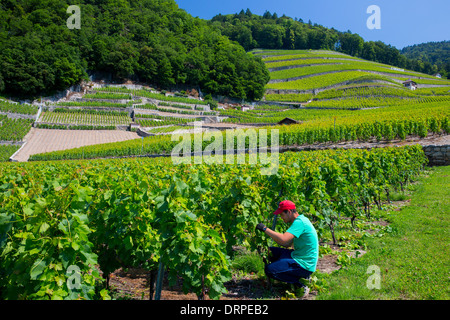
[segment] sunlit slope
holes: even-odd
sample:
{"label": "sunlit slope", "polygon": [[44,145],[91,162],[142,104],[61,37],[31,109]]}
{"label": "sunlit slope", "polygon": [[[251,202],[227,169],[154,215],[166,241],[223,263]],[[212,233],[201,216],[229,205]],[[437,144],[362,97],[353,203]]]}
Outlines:
{"label": "sunlit slope", "polygon": [[[404,99],[431,97],[448,95],[450,88],[450,81],[438,78],[433,76],[361,59],[344,54],[331,51],[315,50],[288,50],[270,51],[254,51],[253,54],[261,56],[270,72],[270,80],[266,87],[265,101],[279,101],[311,103],[324,99],[337,99],[342,100],[347,98],[358,99],[372,99],[378,97]],[[391,105],[390,101],[379,102],[369,101],[367,107]],[[412,90],[403,84],[407,79],[415,82],[416,90]],[[392,104],[402,104],[402,101],[393,101]],[[336,107],[334,103],[330,103],[330,107]],[[319,106],[327,106],[320,102]]]}

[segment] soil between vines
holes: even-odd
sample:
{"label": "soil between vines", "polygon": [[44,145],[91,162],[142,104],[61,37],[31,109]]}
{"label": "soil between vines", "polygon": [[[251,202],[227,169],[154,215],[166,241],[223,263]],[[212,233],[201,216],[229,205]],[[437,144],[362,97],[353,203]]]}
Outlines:
{"label": "soil between vines", "polygon": [[[228,282],[224,284],[229,293],[222,295],[221,300],[278,299],[285,293],[287,286],[284,284],[272,281],[271,288],[266,280],[250,276],[246,278],[238,279],[234,278]],[[144,300],[149,300],[149,291],[150,277],[148,271],[140,269],[131,269],[125,270],[121,268],[111,274],[110,285],[112,290],[115,291],[119,299]],[[180,279],[175,286],[170,287],[165,279],[161,295],[161,300],[197,300],[197,296],[193,293],[184,294],[182,290],[182,284]],[[323,257],[319,258],[317,270],[324,273],[330,273],[341,268],[336,263],[336,256],[332,255],[328,255]],[[311,291],[306,299],[314,299],[316,292]]]}
{"label": "soil between vines", "polygon": [[[242,300],[271,299],[280,300],[288,289],[287,285],[273,280],[269,286],[267,279],[256,278],[258,277],[250,275],[239,279],[233,276],[233,279],[224,284],[229,292],[221,296],[220,300]],[[132,268],[125,270],[121,268],[111,274],[110,279],[110,287],[114,294],[114,298],[120,299],[139,300],[149,300],[150,273],[147,270]],[[196,294],[192,293],[183,293],[181,280],[177,281],[176,285],[169,287],[166,277],[163,282],[163,286],[161,294],[161,300],[198,300]],[[333,254],[329,254],[319,258],[317,266],[317,271],[324,273],[330,273],[341,268],[337,263],[337,255]],[[392,206],[391,211],[399,211],[404,206],[408,205],[410,201],[396,201],[391,203]],[[315,290],[311,290],[308,296],[301,300],[314,300],[317,294]],[[331,243],[326,243],[333,251],[340,251],[340,247]],[[383,220],[371,222],[383,226],[390,224]],[[367,252],[363,250],[358,250],[361,256]],[[354,256],[354,252],[348,252]],[[207,295],[206,299],[210,299]]]}

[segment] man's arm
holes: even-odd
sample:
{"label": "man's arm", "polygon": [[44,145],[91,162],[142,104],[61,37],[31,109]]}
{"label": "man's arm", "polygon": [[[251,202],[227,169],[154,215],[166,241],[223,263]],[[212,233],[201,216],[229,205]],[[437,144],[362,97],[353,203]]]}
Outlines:
{"label": "man's arm", "polygon": [[264,232],[268,235],[278,244],[285,247],[289,247],[292,245],[294,237],[294,235],[288,232],[285,232],[284,234],[274,231],[269,228],[266,228]]}

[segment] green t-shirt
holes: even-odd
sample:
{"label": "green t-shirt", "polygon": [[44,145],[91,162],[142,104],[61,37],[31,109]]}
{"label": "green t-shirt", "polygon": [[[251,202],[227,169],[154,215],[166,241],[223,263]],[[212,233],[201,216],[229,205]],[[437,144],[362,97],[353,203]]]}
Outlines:
{"label": "green t-shirt", "polygon": [[309,271],[314,272],[316,269],[318,258],[319,246],[317,233],[311,222],[301,213],[294,221],[287,231],[295,236],[293,242],[294,246],[294,250],[291,255],[296,262],[300,264],[300,266]]}

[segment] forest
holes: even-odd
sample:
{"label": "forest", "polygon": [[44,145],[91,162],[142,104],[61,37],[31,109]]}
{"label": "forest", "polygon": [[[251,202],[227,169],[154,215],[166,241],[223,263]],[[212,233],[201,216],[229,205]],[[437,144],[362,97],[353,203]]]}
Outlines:
{"label": "forest", "polygon": [[450,77],[450,40],[445,41],[423,43],[405,47],[401,51],[402,54],[411,59],[413,59],[430,62],[432,64],[437,65],[439,71],[442,72],[441,75],[446,72],[447,77]]}
{"label": "forest", "polygon": [[[435,60],[431,60],[425,57],[433,50],[429,50],[423,55],[405,55],[398,49],[381,41],[366,41],[360,36],[349,31],[342,32],[332,28],[327,28],[311,21],[305,22],[300,18],[293,18],[285,16],[278,17],[277,13],[271,13],[267,11],[261,16],[253,14],[249,9],[235,14],[223,15],[219,14],[211,19],[210,24],[220,29],[222,33],[240,44],[248,51],[256,48],[275,49],[318,49],[333,50],[372,61],[391,65],[402,68],[430,74],[439,73],[450,76],[450,64],[439,63]],[[439,55],[449,61],[448,41],[445,48],[443,43],[442,48]],[[411,52],[408,48],[405,52]]]}
{"label": "forest", "polygon": [[[247,52],[255,48],[276,49],[327,49],[374,61],[429,74],[440,72],[443,77],[450,77],[450,66],[448,60],[448,50],[440,50],[445,56],[439,61],[427,58],[430,50],[420,55],[404,55],[396,48],[379,41],[367,41],[350,31],[343,32],[301,19],[278,15],[267,11],[261,16],[253,14],[249,9],[230,15],[218,15],[209,20],[195,18],[180,8],[174,0],[80,0],[74,1],[58,0],[1,0],[0,5],[0,86],[0,95],[10,97],[33,98],[52,94],[65,89],[96,74],[118,81],[130,79],[147,83],[157,89],[171,89],[177,87],[195,88],[206,94],[230,97],[249,101],[262,99],[266,85],[270,78],[268,70],[260,58]],[[66,10],[73,4],[80,6],[81,24],[80,29],[69,29],[66,22],[72,14]]]}
{"label": "forest", "polygon": [[[242,47],[208,25],[206,21],[192,16],[180,9],[174,0],[84,0],[78,1],[52,0],[1,0],[0,7],[0,94],[10,96],[35,97],[63,90],[85,79],[93,72],[101,72],[119,80],[130,78],[148,83],[156,88],[167,89],[173,86],[192,86],[206,93],[251,100],[262,98],[269,75],[261,59],[246,53]],[[80,6],[81,24],[80,29],[69,29],[66,24],[70,14],[66,9],[73,4]]]}

